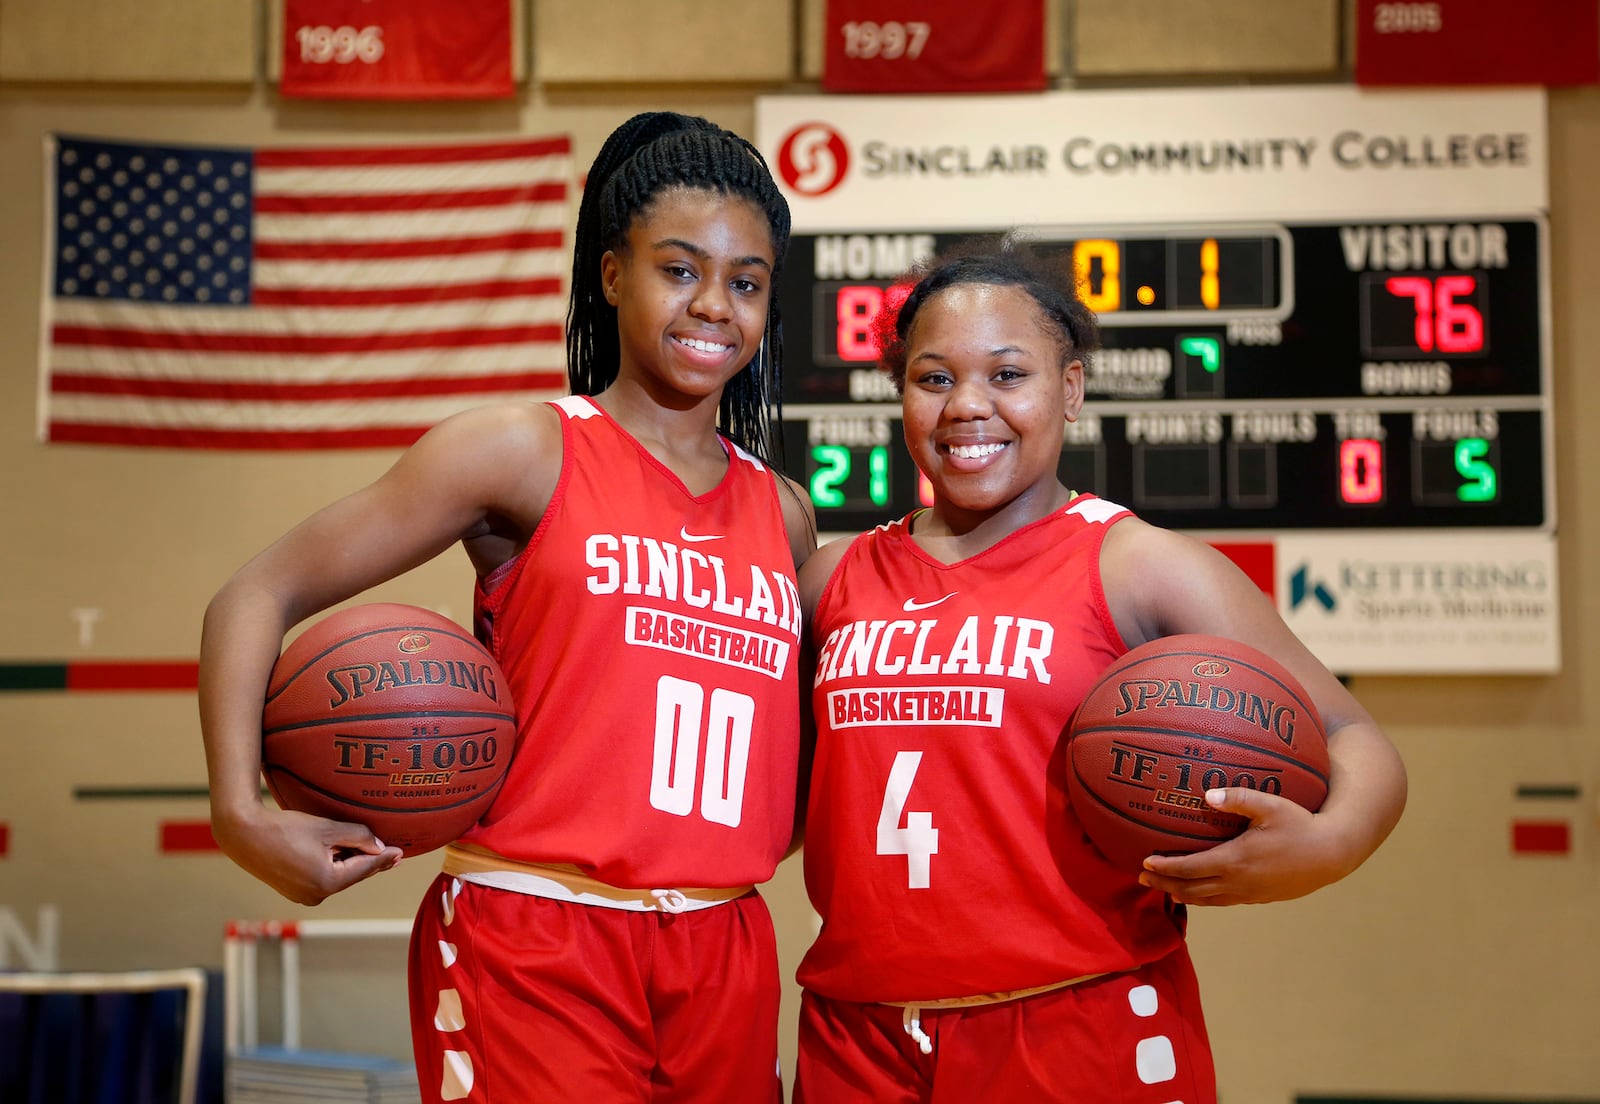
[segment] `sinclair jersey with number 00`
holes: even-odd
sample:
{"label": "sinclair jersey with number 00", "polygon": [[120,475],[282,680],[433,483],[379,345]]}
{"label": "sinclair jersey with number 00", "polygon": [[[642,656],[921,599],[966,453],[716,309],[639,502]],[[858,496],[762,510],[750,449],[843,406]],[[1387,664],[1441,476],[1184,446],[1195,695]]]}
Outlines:
{"label": "sinclair jersey with number 00", "polygon": [[822,591],[812,630],[818,656],[812,699],[818,733],[804,847],[805,883],[824,927],[799,969],[800,984],[832,998],[866,1002],[927,1002],[1044,987],[1085,975],[1125,970],[1160,957],[1182,940],[1181,921],[1167,910],[1165,897],[1109,864],[1086,839],[1066,797],[1064,731],[1078,702],[1107,665],[1126,650],[1104,599],[1097,565],[1106,531],[1129,512],[1094,496],[1084,495],[968,560],[946,565],[923,552],[911,537],[915,514],[856,538]]}
{"label": "sinclair jersey with number 00", "polygon": [[559,481],[543,520],[524,551],[479,585],[476,632],[503,665],[517,713],[518,735],[510,770],[491,809],[463,841],[521,862],[575,865],[594,878],[619,887],[720,887],[759,883],[770,877],[792,836],[798,747],[797,672],[800,618],[793,566],[775,475],[749,454],[729,444],[729,469],[717,487],[698,497],[589,398],[573,396],[554,402],[561,416],[563,451]]}

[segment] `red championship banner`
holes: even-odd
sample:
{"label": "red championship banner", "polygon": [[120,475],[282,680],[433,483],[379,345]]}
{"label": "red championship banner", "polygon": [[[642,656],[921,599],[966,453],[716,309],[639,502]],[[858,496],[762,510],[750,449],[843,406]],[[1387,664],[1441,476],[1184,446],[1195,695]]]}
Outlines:
{"label": "red championship banner", "polygon": [[475,0],[471,4],[452,0],[286,0],[281,91],[284,96],[331,99],[487,99],[513,95],[511,0]]}
{"label": "red championship banner", "polygon": [[1473,85],[1494,84],[1573,85],[1600,82],[1600,5],[1594,0],[1546,0],[1518,5],[1501,0],[1427,0],[1423,2],[1389,2],[1385,0],[1357,0],[1356,82],[1363,85]]}
{"label": "red championship banner", "polygon": [[828,91],[863,93],[963,93],[1042,90],[1047,86],[1044,62],[1044,0],[991,0],[983,5],[964,0],[827,0],[822,88]]}

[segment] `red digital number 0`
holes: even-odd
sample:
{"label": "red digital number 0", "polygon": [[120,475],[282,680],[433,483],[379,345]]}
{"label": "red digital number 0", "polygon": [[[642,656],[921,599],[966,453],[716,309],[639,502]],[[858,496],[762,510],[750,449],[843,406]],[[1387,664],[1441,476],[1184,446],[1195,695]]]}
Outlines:
{"label": "red digital number 0", "polygon": [[1340,441],[1339,454],[1339,490],[1342,501],[1348,504],[1370,504],[1381,503],[1384,497],[1383,474],[1383,447],[1380,441],[1368,438],[1353,438]]}

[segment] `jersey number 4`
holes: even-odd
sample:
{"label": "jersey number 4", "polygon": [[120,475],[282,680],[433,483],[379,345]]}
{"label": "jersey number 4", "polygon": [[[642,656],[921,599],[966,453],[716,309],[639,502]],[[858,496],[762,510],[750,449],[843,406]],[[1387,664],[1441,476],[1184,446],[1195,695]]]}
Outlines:
{"label": "jersey number 4", "polygon": [[699,812],[705,820],[736,828],[740,824],[756,703],[749,696],[721,688],[712,688],[709,695],[699,683],[664,675],[658,680],[650,802],[655,809],[681,816],[692,815],[696,801],[696,779],[700,774],[700,749],[704,732],[705,759],[703,781],[699,789]]}
{"label": "jersey number 4", "polygon": [[931,857],[938,852],[939,830],[932,826],[932,813],[927,811],[906,811],[906,805],[922,756],[922,752],[902,751],[897,753],[888,778],[877,826],[877,855],[905,855],[908,863],[908,889],[930,888]]}

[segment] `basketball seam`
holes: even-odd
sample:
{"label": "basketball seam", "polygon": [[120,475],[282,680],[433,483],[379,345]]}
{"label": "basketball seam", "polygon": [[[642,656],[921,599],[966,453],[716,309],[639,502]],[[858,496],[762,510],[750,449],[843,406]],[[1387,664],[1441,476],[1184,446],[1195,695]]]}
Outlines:
{"label": "basketball seam", "polygon": [[[373,713],[307,720],[282,724],[263,729],[263,738],[280,733],[334,725],[357,724],[372,721],[404,720],[410,718],[474,718],[515,722],[515,715],[511,713],[435,710],[437,711],[404,710],[393,713]],[[403,736],[363,735],[363,739],[388,740],[440,739],[438,736],[419,737],[409,734]],[[448,734],[449,738],[454,738],[496,733],[498,729],[492,728]]]}
{"label": "basketball seam", "polygon": [[495,795],[504,780],[503,776],[481,791],[446,805],[429,805],[425,808],[409,808],[402,806],[374,804],[322,788],[286,767],[274,766],[263,768],[270,775],[282,775],[297,782],[306,790],[329,800],[342,807],[365,809],[376,813],[409,815],[414,814],[429,816],[470,805]]}
{"label": "basketball seam", "polygon": [[[1326,786],[1328,782],[1327,775],[1317,768],[1290,754],[1223,736],[1204,733],[1189,729],[1160,727],[1145,725],[1137,728],[1115,725],[1103,725],[1074,729],[1069,744],[1069,754],[1072,742],[1080,736],[1106,732],[1129,733],[1145,733],[1193,739],[1253,752],[1297,767],[1316,778]],[[1204,765],[1204,761],[1160,750],[1159,754],[1194,762],[1196,766]],[[1078,771],[1075,758],[1074,771]]]}
{"label": "basketball seam", "polygon": [[[1169,835],[1212,844],[1219,844],[1233,838],[1232,836],[1220,837],[1209,835],[1198,835],[1163,823],[1159,826],[1146,823],[1117,808],[1099,795],[1085,788],[1085,795],[1091,798],[1109,814],[1148,832],[1158,835]],[[1247,823],[1247,818],[1237,814],[1228,813],[1218,810],[1209,810],[1217,815],[1227,817],[1237,821]]]}
{"label": "basketball seam", "polygon": [[493,657],[476,638],[458,628],[453,630],[423,625],[385,625],[344,637],[310,657],[290,674],[276,690],[270,688],[265,700],[269,703],[289,688],[309,669],[333,652],[351,644],[375,636],[391,633],[403,634],[413,632],[432,633],[446,639],[452,639],[466,644],[492,659]]}

